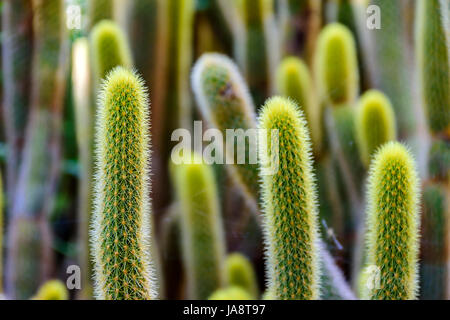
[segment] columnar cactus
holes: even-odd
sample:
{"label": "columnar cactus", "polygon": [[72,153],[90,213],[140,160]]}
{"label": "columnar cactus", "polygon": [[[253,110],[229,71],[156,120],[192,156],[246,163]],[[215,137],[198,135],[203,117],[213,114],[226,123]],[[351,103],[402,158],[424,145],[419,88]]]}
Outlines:
{"label": "columnar cactus", "polygon": [[229,255],[226,260],[226,270],[228,282],[230,286],[235,286],[240,287],[246,291],[251,297],[258,298],[258,285],[255,272],[251,263],[245,256],[239,253],[234,253]]}
{"label": "columnar cactus", "polygon": [[305,114],[309,131],[311,134],[315,155],[319,153],[321,149],[322,138],[321,119],[321,110],[315,96],[311,75],[307,66],[301,59],[294,57],[286,57],[281,63],[277,70],[276,85],[278,93],[286,97],[293,99],[301,108]]}
{"label": "columnar cactus", "polygon": [[372,161],[368,183],[367,237],[368,253],[368,266],[373,266],[379,274],[380,282],[371,290],[367,290],[367,299],[384,299],[405,300],[416,299],[418,292],[418,257],[419,211],[418,207],[419,197],[419,184],[414,159],[406,147],[398,142],[389,142],[379,149]]}
{"label": "columnar cactus", "polygon": [[90,29],[102,20],[109,19],[113,19],[114,9],[114,0],[91,0],[87,1],[87,10],[88,24],[89,24],[88,28]]}
{"label": "columnar cactus", "polygon": [[[225,56],[217,54],[204,54],[197,62],[192,73],[192,87],[196,98],[197,104],[203,117],[209,121],[212,126],[220,130],[225,138],[227,129],[240,129],[247,130],[256,128],[256,117],[254,111],[254,106],[246,85],[239,72],[237,67],[230,59]],[[258,171],[256,164],[251,164],[249,160],[250,155],[246,153],[246,158],[244,164],[238,164],[237,161],[233,161],[234,165],[226,167],[231,171],[232,175],[244,191],[245,194],[250,201],[257,203],[259,198]],[[227,151],[233,151],[235,156],[237,155],[237,147],[233,145],[234,150]],[[245,145],[245,150],[249,150],[249,144],[247,141]]]}
{"label": "columnar cactus", "polygon": [[450,177],[450,141],[438,140],[433,142],[429,153],[428,170],[429,178],[433,180],[444,182],[449,181]]}
{"label": "columnar cactus", "polygon": [[36,294],[32,299],[35,300],[68,300],[69,296],[69,294],[67,288],[65,284],[59,280],[50,280],[45,283],[41,286]]}
{"label": "columnar cactus", "polygon": [[423,101],[428,119],[428,123],[432,132],[437,133],[444,131],[450,136],[450,37],[449,31],[450,25],[450,15],[447,1],[443,0],[418,0],[417,11],[417,21],[416,40],[420,82],[422,90]]}
{"label": "columnar cactus", "polygon": [[95,72],[96,81],[100,82],[100,80],[105,78],[108,73],[116,66],[121,66],[129,68],[132,66],[132,61],[131,52],[125,35],[117,24],[108,20],[102,20],[93,27],[91,34],[92,62]]}
{"label": "columnar cactus", "polygon": [[172,171],[173,182],[180,205],[180,216],[184,264],[186,269],[187,276],[188,298],[193,299],[206,299],[216,290],[226,286],[224,237],[222,228],[222,222],[217,194],[217,187],[211,167],[203,163],[199,155],[193,153],[192,158],[181,164],[173,164]]}
{"label": "columnar cactus", "polygon": [[350,104],[354,102],[359,92],[359,77],[356,47],[354,38],[350,30],[342,24],[334,23],[326,26],[321,32],[319,36],[315,61],[315,65],[316,79],[320,98],[329,105],[335,106],[345,104]]}
{"label": "columnar cactus", "polygon": [[255,298],[246,291],[241,287],[237,286],[227,287],[229,288],[220,289],[216,290],[208,299],[209,300],[252,300]]}
{"label": "columnar cactus", "polygon": [[369,167],[371,156],[375,153],[376,149],[387,142],[392,141],[396,139],[396,128],[395,115],[390,100],[382,93],[376,90],[371,90],[363,94],[359,102],[356,117],[356,134],[359,152],[363,163],[367,167]]}
{"label": "columnar cactus", "polygon": [[148,101],[146,90],[140,77],[122,67],[118,67],[112,70],[103,85],[99,102],[96,138],[96,160],[97,166],[95,192],[95,209],[92,224],[91,244],[95,266],[95,294],[98,299],[135,299],[140,300],[156,298],[156,282],[154,278],[153,262],[149,248],[151,232],[149,168],[150,154],[149,120]]}
{"label": "columnar cactus", "polygon": [[[278,162],[278,171],[270,175],[261,175],[262,185],[264,213],[264,224],[266,239],[269,286],[277,299],[319,299],[320,291],[319,283],[320,277],[318,234],[318,218],[314,177],[312,166],[310,140],[304,116],[295,103],[285,98],[276,97],[267,101],[261,112],[259,123],[259,128],[267,130],[267,139],[260,139],[258,144],[260,156],[263,163],[271,163]],[[276,140],[270,138],[277,129]],[[279,152],[276,152],[276,141],[279,146]]]}

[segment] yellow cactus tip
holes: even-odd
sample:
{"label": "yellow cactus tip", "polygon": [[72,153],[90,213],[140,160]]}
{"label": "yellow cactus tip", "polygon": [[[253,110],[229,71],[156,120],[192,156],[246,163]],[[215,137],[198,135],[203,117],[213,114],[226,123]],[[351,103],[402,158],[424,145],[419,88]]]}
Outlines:
{"label": "yellow cactus tip", "polygon": [[216,290],[209,298],[209,300],[253,300],[250,294],[245,290],[240,287],[235,286],[231,286],[231,287]]}
{"label": "yellow cactus tip", "polygon": [[67,289],[63,282],[59,280],[50,280],[42,285],[35,296],[31,299],[36,300],[68,300],[69,296],[68,290]]}

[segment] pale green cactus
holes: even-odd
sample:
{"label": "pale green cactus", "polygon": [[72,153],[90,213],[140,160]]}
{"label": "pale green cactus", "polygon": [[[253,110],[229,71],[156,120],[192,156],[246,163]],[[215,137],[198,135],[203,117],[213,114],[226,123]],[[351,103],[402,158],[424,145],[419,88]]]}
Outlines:
{"label": "pale green cactus", "polygon": [[36,294],[32,299],[35,300],[69,300],[69,293],[66,286],[62,281],[58,280],[50,280],[45,283],[41,286]]}
{"label": "pale green cactus", "polygon": [[[278,163],[278,172],[265,172],[261,170],[263,204],[264,208],[264,229],[268,263],[267,267],[269,286],[277,299],[318,299],[320,295],[320,275],[318,233],[318,211],[316,201],[315,181],[312,166],[310,140],[304,116],[295,103],[285,98],[276,97],[268,100],[262,110],[259,122],[259,128],[267,130],[267,139],[260,139],[258,147],[262,163]],[[278,140],[279,152],[276,152],[276,144]]]}
{"label": "pale green cactus", "polygon": [[233,286],[223,289],[219,289],[214,292],[208,299],[209,300],[253,300],[252,295],[250,294],[241,287],[237,286]]}
{"label": "pale green cactus", "polygon": [[240,287],[246,291],[251,296],[255,298],[258,297],[258,285],[255,272],[251,263],[248,258],[243,255],[239,253],[234,253],[227,256],[226,263],[226,270],[228,282],[229,286],[235,286]]}
{"label": "pale green cactus", "polygon": [[419,215],[419,183],[414,159],[407,148],[398,142],[389,142],[381,147],[372,161],[367,189],[368,202],[367,215],[367,235],[368,257],[367,266],[373,266],[379,272],[380,282],[371,290],[367,290],[365,298],[371,299],[416,300],[418,292],[418,270],[419,228],[420,224]]}
{"label": "pale green cactus", "polygon": [[150,148],[148,97],[142,80],[136,74],[121,67],[117,67],[108,75],[101,92],[98,109],[96,140],[96,156],[97,170],[95,180],[95,209],[92,224],[91,242],[94,261],[95,293],[97,299],[135,299],[140,300],[155,299],[157,292],[153,258],[149,247],[151,242],[151,206],[149,197],[150,189],[149,174]]}

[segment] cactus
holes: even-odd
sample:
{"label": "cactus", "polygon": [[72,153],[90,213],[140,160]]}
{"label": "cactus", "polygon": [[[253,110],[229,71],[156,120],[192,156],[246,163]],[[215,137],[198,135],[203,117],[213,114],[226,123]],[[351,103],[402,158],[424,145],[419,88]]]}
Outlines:
{"label": "cactus", "polygon": [[274,89],[273,79],[270,76],[274,74],[279,58],[279,45],[276,43],[277,35],[273,34],[276,29],[274,18],[273,6],[274,6],[273,0],[242,0],[239,6],[239,12],[244,23],[245,35],[243,54],[242,61],[238,61],[239,66],[243,69],[253,97],[257,106],[263,105],[265,99],[270,96]]}
{"label": "cactus", "polygon": [[0,294],[4,293],[3,292],[3,245],[4,225],[4,194],[2,176],[0,172]]}
{"label": "cactus", "polygon": [[88,9],[87,7],[88,24],[88,28],[90,29],[102,20],[109,19],[113,19],[114,9],[114,0],[87,0]]}
{"label": "cactus", "polygon": [[449,136],[450,134],[450,37],[449,31],[450,25],[450,17],[448,3],[444,0],[418,0],[417,9],[417,21],[416,40],[419,71],[424,106],[428,117],[428,123],[431,131],[435,133],[446,131]]}
{"label": "cactus", "polygon": [[402,13],[402,1],[380,0],[371,0],[369,4],[379,6],[381,14],[381,29],[367,30],[370,41],[370,47],[366,49],[367,60],[371,65],[370,73],[373,77],[372,82],[374,87],[382,91],[392,100],[392,104],[396,116],[398,132],[400,138],[409,137],[415,133],[416,127],[411,90],[412,85],[410,81],[411,77],[408,71],[412,69],[408,64],[409,59],[408,54],[408,49],[405,44],[404,40],[406,35],[405,30],[404,16]]}
{"label": "cactus", "polygon": [[311,134],[314,153],[316,154],[320,153],[322,141],[321,119],[320,121],[321,112],[313,90],[312,78],[307,66],[301,59],[294,57],[288,57],[283,60],[278,68],[276,80],[278,93],[294,100],[302,109],[306,116],[309,131]]}
{"label": "cactus", "polygon": [[316,79],[320,98],[329,105],[337,106],[344,104],[352,104],[355,100],[359,91],[359,78],[358,65],[355,41],[351,31],[343,25],[338,23],[334,23],[326,26],[320,33],[317,46],[317,51],[315,59],[315,65]]}
{"label": "cactus", "polygon": [[233,286],[222,289],[219,289],[214,292],[208,299],[209,300],[253,300],[252,295],[250,294],[241,287],[237,286]]}
{"label": "cactus", "polygon": [[[28,224],[37,223],[41,224],[43,235],[36,240],[43,242],[37,245],[42,247],[42,254],[37,258],[28,251],[20,256],[11,245],[8,249],[6,284],[7,295],[13,298],[27,298],[37,290],[36,281],[22,281],[19,277],[29,277],[44,281],[50,275],[52,266],[51,234],[48,220],[55,197],[56,185],[59,175],[60,154],[62,127],[62,110],[67,78],[66,74],[68,65],[66,32],[63,0],[48,1],[40,0],[32,0],[33,19],[33,61],[31,81],[32,85],[30,100],[31,104],[22,156],[23,160],[20,164],[14,197],[11,202],[11,209],[9,223],[10,241],[21,242],[20,237],[24,237],[23,242],[28,242],[30,235],[20,234],[11,234],[17,230],[18,219],[28,219]],[[31,264],[27,275],[17,273],[19,269],[17,265],[21,261]],[[27,259],[36,258],[36,264],[31,262]]]}
{"label": "cactus", "polygon": [[423,196],[423,211],[421,245],[421,250],[420,279],[421,289],[420,295],[421,299],[430,300],[441,300],[446,299],[447,281],[448,274],[447,265],[447,254],[448,244],[446,231],[447,227],[446,223],[450,206],[448,202],[448,189],[443,185],[432,183],[424,187]]}
{"label": "cactus", "polygon": [[68,290],[67,289],[64,283],[63,283],[59,280],[50,280],[45,283],[41,286],[36,294],[32,299],[35,300],[68,300],[69,296]]}
{"label": "cactus", "polygon": [[[226,129],[238,129],[247,130],[256,128],[256,123],[253,103],[248,91],[245,83],[241,77],[237,68],[233,62],[225,56],[217,54],[204,54],[197,62],[192,73],[192,87],[196,98],[197,104],[203,117],[209,121],[213,127],[218,128],[225,138],[226,133]],[[257,164],[251,164],[249,160],[250,155],[246,152],[244,164],[238,164],[236,160],[232,162],[236,165],[226,167],[231,171],[232,175],[244,191],[246,198],[256,204],[259,198],[258,173]],[[228,152],[233,152],[236,157],[237,146],[233,146],[234,150],[228,150]],[[249,150],[249,143],[246,143],[245,150]]]}
{"label": "cactus", "polygon": [[276,148],[269,139],[275,129],[279,131],[279,162],[278,171],[272,175],[265,175],[261,172],[264,208],[264,224],[266,239],[268,265],[267,269],[270,286],[273,290],[275,297],[279,299],[319,299],[320,266],[319,261],[318,232],[318,218],[314,177],[311,158],[311,149],[309,135],[303,113],[298,108],[295,103],[285,98],[276,97],[268,100],[263,108],[259,121],[259,128],[267,130],[269,141],[260,138],[258,147],[262,163],[269,163],[277,160],[277,154],[273,152],[272,148]]}
{"label": "cactus", "polygon": [[96,24],[92,30],[91,35],[92,58],[92,62],[97,83],[98,82],[105,77],[115,66],[121,66],[129,68],[132,66],[132,59],[130,49],[127,42],[126,36],[117,24],[111,21],[104,20]]}
{"label": "cactus", "polygon": [[224,236],[217,193],[217,188],[212,167],[202,163],[199,155],[193,153],[191,159],[182,164],[173,164],[172,171],[173,182],[180,205],[180,213],[183,259],[187,277],[188,299],[206,299],[216,290],[221,288],[226,284]]}
{"label": "cactus", "polygon": [[382,93],[376,90],[369,90],[360,98],[356,119],[356,134],[359,151],[362,161],[366,167],[369,167],[371,157],[378,148],[385,143],[396,139],[396,128],[395,115],[390,100]]}
{"label": "cactus", "polygon": [[96,158],[97,168],[95,186],[95,210],[92,222],[91,245],[95,266],[94,272],[96,297],[100,299],[132,299],[143,300],[156,298],[156,282],[154,278],[153,261],[149,250],[151,228],[150,203],[149,195],[150,189],[149,176],[150,172],[149,163],[150,158],[149,147],[150,142],[148,100],[146,90],[140,77],[134,73],[118,66],[108,76],[104,84],[100,95],[96,137]]}
{"label": "cactus", "polygon": [[443,140],[438,140],[433,142],[430,150],[429,157],[428,165],[429,177],[434,180],[445,182],[450,178],[450,142]]}
{"label": "cactus", "polygon": [[416,298],[418,293],[418,251],[419,215],[418,209],[419,195],[419,183],[416,171],[415,161],[407,148],[398,142],[389,142],[381,147],[372,160],[368,184],[367,236],[368,254],[368,266],[375,266],[380,274],[380,284],[372,290],[367,290],[368,299],[377,299],[410,300]]}
{"label": "cactus", "polygon": [[235,253],[228,255],[226,261],[226,269],[228,282],[230,286],[235,286],[240,287],[246,291],[249,295],[255,298],[258,296],[258,286],[255,272],[251,263],[245,256],[239,253]]}
{"label": "cactus", "polygon": [[12,199],[17,178],[19,165],[21,161],[21,147],[25,134],[25,130],[30,101],[29,96],[31,75],[30,71],[32,58],[32,22],[31,1],[27,0],[21,0],[17,1],[4,1],[2,15],[2,56],[3,100],[3,122],[8,148],[6,166],[6,189],[8,193],[8,198]]}

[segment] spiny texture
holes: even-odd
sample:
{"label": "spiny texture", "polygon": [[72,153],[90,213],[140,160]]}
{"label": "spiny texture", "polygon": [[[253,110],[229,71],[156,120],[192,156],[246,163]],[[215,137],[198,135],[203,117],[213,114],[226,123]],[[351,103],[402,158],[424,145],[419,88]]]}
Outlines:
{"label": "spiny texture", "polygon": [[398,133],[401,138],[410,136],[416,132],[416,123],[411,91],[412,86],[409,72],[412,68],[408,64],[408,49],[405,44],[406,31],[404,27],[406,24],[404,19],[405,15],[402,8],[402,1],[380,0],[370,0],[369,4],[378,6],[380,8],[381,20],[381,29],[376,29],[367,31],[370,36],[370,48],[364,53],[368,56],[367,60],[371,66],[372,79],[374,87],[385,93],[392,101],[392,105],[396,115]]}
{"label": "spiny texture", "polygon": [[91,238],[95,267],[95,296],[100,299],[134,299],[139,300],[156,298],[153,262],[150,256],[150,201],[149,197],[150,189],[149,179],[150,171],[149,163],[150,159],[149,114],[147,93],[142,81],[136,74],[121,67],[117,67],[108,76],[103,85],[98,108],[96,139],[96,160],[97,168],[95,186],[95,207]]}
{"label": "spiny texture", "polygon": [[213,292],[226,284],[225,271],[225,254],[223,230],[219,203],[217,195],[217,188],[212,167],[202,163],[199,155],[194,154],[189,162],[172,166],[174,184],[180,205],[180,215],[184,264],[186,269],[188,292],[188,299],[207,299]]}
{"label": "spiny texture", "polygon": [[428,118],[428,123],[431,130],[436,133],[446,131],[450,135],[450,35],[449,31],[450,27],[450,17],[448,0],[418,0],[417,12],[418,18],[416,40],[420,80],[424,105]]}
{"label": "spiny texture", "polygon": [[446,299],[446,292],[448,284],[447,253],[450,245],[447,240],[447,228],[448,213],[450,212],[449,193],[448,186],[433,183],[424,187],[423,195],[423,210],[421,246],[420,281],[421,286],[420,295],[420,299],[433,300],[441,300]]}
{"label": "spiny texture", "polygon": [[220,289],[215,291],[208,299],[209,300],[252,300],[254,299],[251,294],[250,294],[241,287],[237,286],[233,286],[224,289]]}
{"label": "spiny texture", "polygon": [[311,75],[307,66],[302,60],[296,57],[286,57],[281,63],[277,71],[276,84],[278,93],[286,97],[293,99],[301,108],[305,114],[308,126],[312,139],[314,152],[317,154],[321,148],[322,135],[320,115],[322,114],[315,96]]}
{"label": "spiny texture", "polygon": [[370,90],[361,97],[357,111],[356,118],[356,135],[361,158],[366,167],[369,167],[371,156],[375,153],[376,149],[385,143],[396,139],[396,130],[395,115],[389,99],[382,93],[376,90]]}
{"label": "spiny texture", "polygon": [[316,78],[320,96],[323,101],[331,105],[335,106],[348,103],[353,103],[359,91],[359,76],[356,49],[355,41],[351,32],[348,28],[341,24],[337,23],[333,23],[326,26],[321,32],[319,36],[315,61],[315,66]]}
{"label": "spiny texture", "polygon": [[95,72],[96,81],[100,81],[105,78],[108,73],[116,66],[121,66],[129,68],[132,66],[132,60],[130,51],[126,36],[120,28],[114,21],[104,20],[96,24],[91,33],[92,61]]}
{"label": "spiny texture", "polygon": [[430,178],[441,181],[447,181],[450,177],[450,141],[440,140],[436,140],[432,145],[429,154],[428,169]]}
{"label": "spiny texture", "polygon": [[[271,175],[265,175],[261,172],[263,196],[265,237],[268,263],[267,268],[270,287],[277,299],[318,299],[320,274],[318,236],[318,215],[314,177],[312,165],[309,135],[303,113],[298,108],[295,103],[285,98],[276,97],[267,101],[263,108],[259,122],[259,128],[268,130],[267,137],[259,140],[258,150],[263,163],[274,163],[278,160],[279,166],[277,172]],[[271,141],[272,130],[278,130],[277,140]],[[279,152],[276,151],[275,141],[279,146]]]}
{"label": "spiny texture", "polygon": [[[204,54],[197,62],[193,70],[192,77],[192,87],[199,107],[202,114],[213,126],[221,131],[225,139],[227,129],[240,129],[247,130],[256,128],[256,124],[253,101],[249,94],[247,87],[236,66],[228,57],[217,54]],[[235,179],[245,192],[246,196],[250,201],[257,202],[259,198],[258,167],[256,164],[250,164],[250,154],[246,151],[244,163],[239,165],[237,161],[233,161],[234,165],[226,167],[232,172]],[[237,155],[238,146],[233,145],[235,158]],[[245,145],[245,150],[249,150],[249,142],[246,138]]]}
{"label": "spiny texture", "polygon": [[67,289],[64,283],[59,280],[50,280],[43,284],[40,288],[36,294],[32,299],[35,300],[68,300],[69,296],[68,290]]}
{"label": "spiny texture", "polygon": [[230,286],[235,286],[240,287],[246,291],[250,295],[255,298],[259,297],[258,296],[258,287],[256,275],[252,265],[248,258],[243,255],[239,253],[235,253],[228,255],[226,261],[226,270],[228,282]]}
{"label": "spiny texture", "polygon": [[368,265],[376,267],[380,274],[380,284],[368,293],[368,299],[377,299],[410,300],[417,298],[418,288],[417,278],[418,268],[418,254],[419,212],[418,208],[419,196],[419,184],[414,160],[408,149],[400,143],[390,142],[381,147],[372,161],[368,183],[367,239],[368,251]]}
{"label": "spiny texture", "polygon": [[89,28],[92,28],[96,24],[102,20],[107,19],[113,19],[114,0],[88,0],[87,3],[87,14],[89,22]]}

